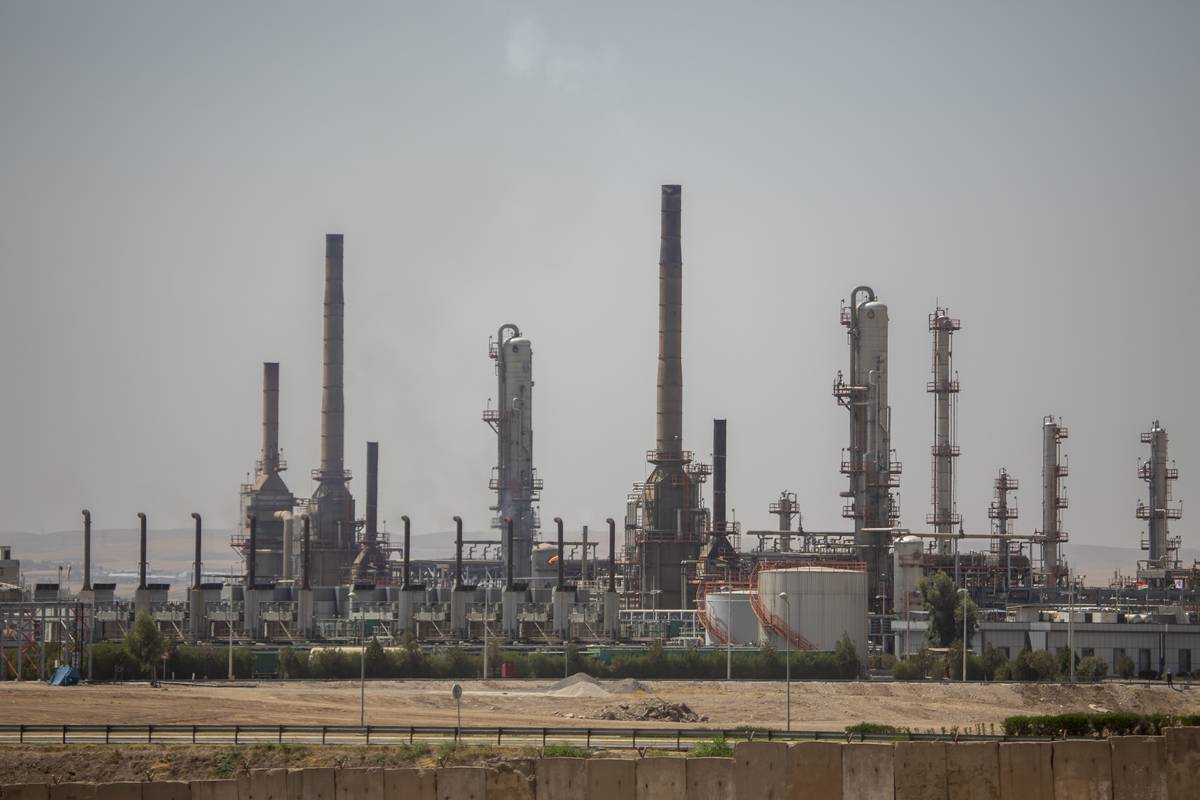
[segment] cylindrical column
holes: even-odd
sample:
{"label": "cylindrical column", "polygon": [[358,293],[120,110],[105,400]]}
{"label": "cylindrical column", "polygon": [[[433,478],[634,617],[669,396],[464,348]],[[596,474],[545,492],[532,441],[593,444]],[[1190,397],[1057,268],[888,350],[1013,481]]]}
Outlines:
{"label": "cylindrical column", "polygon": [[508,534],[506,545],[507,554],[506,563],[506,578],[505,587],[506,591],[512,591],[514,582],[513,573],[513,555],[514,547],[513,532],[514,522],[512,517],[506,517],[504,521],[506,525]]}
{"label": "cylindrical column", "polygon": [[199,590],[201,586],[202,560],[202,521],[200,513],[192,512],[191,515],[194,520],[194,573],[193,588]]}
{"label": "cylindrical column", "polygon": [[411,574],[410,570],[411,556],[411,547],[410,518],[406,515],[402,515],[404,544],[403,547],[403,587],[408,588],[411,584]]}
{"label": "cylindrical column", "polygon": [[140,533],[139,542],[139,580],[138,589],[145,590],[146,586],[147,564],[147,519],[144,512],[138,512],[139,526]]}
{"label": "cylindrical column", "polygon": [[262,473],[272,474],[278,471],[280,466],[279,447],[279,362],[263,362],[262,455]]}
{"label": "cylindrical column", "polygon": [[367,442],[367,471],[366,524],[365,539],[370,542],[375,542],[377,538],[377,508],[379,449],[378,442]]}
{"label": "cylindrical column", "polygon": [[682,376],[681,343],[682,264],[681,247],[681,185],[662,185],[661,190],[661,203],[659,353],[657,389],[657,450],[661,453],[679,453],[682,449]]}
{"label": "cylindrical column", "polygon": [[616,574],[616,541],[615,522],[613,518],[607,518],[606,521],[609,527],[609,548],[610,552],[609,563],[609,583],[608,592],[616,592],[615,580]]}
{"label": "cylindrical column", "polygon": [[91,514],[90,510],[85,509],[82,511],[84,531],[84,538],[83,542],[84,552],[83,577],[83,584],[82,591],[92,591],[91,578]]}
{"label": "cylindrical column", "polygon": [[462,553],[462,541],[463,537],[462,530],[462,521],[461,517],[457,515],[453,517],[456,527],[455,568],[454,582],[456,586],[463,585],[465,582],[463,578]]}
{"label": "cylindrical column", "polygon": [[249,534],[246,565],[246,588],[250,590],[254,589],[256,584],[257,534],[257,517],[252,514],[248,516],[249,528]]}
{"label": "cylindrical column", "polygon": [[557,588],[562,591],[565,587],[565,556],[563,526],[563,520],[559,517],[555,517],[554,521],[556,525],[557,535],[557,545],[558,549],[557,558]]}
{"label": "cylindrical column", "polygon": [[324,349],[321,448],[321,471],[327,477],[342,477],[344,473],[344,414],[343,369],[344,347],[343,234],[326,234],[326,273],[324,303]]}
{"label": "cylindrical column", "polygon": [[726,524],[726,481],[727,441],[727,421],[723,419],[713,419],[713,520],[712,527],[715,532],[725,532]]}
{"label": "cylindrical column", "polygon": [[302,546],[302,574],[301,589],[307,590],[311,588],[310,583],[310,553],[311,531],[311,521],[308,514],[302,514],[303,531]]}

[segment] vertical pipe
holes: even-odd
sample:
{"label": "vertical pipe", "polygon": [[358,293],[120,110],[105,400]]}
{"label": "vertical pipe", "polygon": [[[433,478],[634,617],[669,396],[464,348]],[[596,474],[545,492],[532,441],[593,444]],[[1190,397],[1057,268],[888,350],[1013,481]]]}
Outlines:
{"label": "vertical pipe", "polygon": [[657,390],[657,450],[663,453],[678,454],[682,449],[682,373],[681,350],[682,259],[681,250],[681,185],[662,185],[661,190],[661,210],[659,326],[659,356]]}
{"label": "vertical pipe", "polygon": [[377,538],[377,506],[378,484],[378,471],[379,451],[378,442],[367,442],[367,467],[366,526],[365,539],[370,542],[375,542]]}
{"label": "vertical pipe", "polygon": [[463,537],[462,530],[462,521],[461,517],[457,515],[453,517],[456,527],[455,567],[455,573],[454,578],[456,586],[464,585],[462,559],[462,541]]}
{"label": "vertical pipe", "polygon": [[147,520],[145,512],[138,512],[140,534],[139,545],[139,580],[138,589],[142,590],[146,590],[147,556]]}
{"label": "vertical pipe", "polygon": [[563,520],[559,517],[555,517],[554,521],[556,525],[557,533],[558,560],[557,563],[557,587],[561,592],[565,587],[565,556],[563,526]]}
{"label": "vertical pipe", "polygon": [[410,563],[411,565],[411,551],[410,518],[406,515],[401,516],[404,528],[403,563],[403,585],[406,589],[410,586],[411,582]]}
{"label": "vertical pipe", "polygon": [[324,301],[324,337],[322,420],[321,433],[321,472],[325,477],[344,478],[344,415],[343,370],[344,346],[343,234],[326,234],[326,275]]}
{"label": "vertical pipe", "polygon": [[264,362],[263,367],[262,451],[261,462],[261,470],[263,474],[272,474],[278,472],[280,467],[279,446],[279,362]]}
{"label": "vertical pipe", "polygon": [[302,572],[301,589],[306,590],[311,588],[310,583],[310,554],[311,532],[311,520],[309,514],[302,514],[303,529],[302,552]]}
{"label": "vertical pipe", "polygon": [[252,514],[248,515],[249,527],[249,536],[247,553],[246,574],[246,586],[247,590],[255,589],[256,583],[257,535],[257,516]]}
{"label": "vertical pipe", "polygon": [[200,513],[192,512],[191,515],[194,520],[195,529],[194,532],[194,573],[193,588],[198,590],[201,589],[202,556],[202,521]]}
{"label": "vertical pipe", "polygon": [[606,521],[609,527],[609,548],[610,552],[609,563],[609,592],[615,592],[616,557],[615,559],[616,547],[616,542],[615,521],[611,518],[607,518]]}
{"label": "vertical pipe", "polygon": [[722,532],[726,530],[726,474],[727,452],[727,419],[713,419],[713,531]]}
{"label": "vertical pipe", "polygon": [[91,582],[91,512],[87,508],[82,511],[84,530],[84,545],[83,584],[82,591],[91,591],[92,587]]}
{"label": "vertical pipe", "polygon": [[506,591],[512,591],[514,582],[514,564],[513,560],[514,550],[513,531],[514,523],[513,518],[510,516],[504,519],[506,525],[508,534],[507,538],[506,579],[505,587]]}

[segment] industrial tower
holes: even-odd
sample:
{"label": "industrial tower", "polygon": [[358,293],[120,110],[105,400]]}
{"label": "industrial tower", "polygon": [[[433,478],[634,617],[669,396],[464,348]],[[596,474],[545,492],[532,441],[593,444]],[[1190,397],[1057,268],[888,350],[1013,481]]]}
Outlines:
{"label": "industrial tower", "polygon": [[[506,573],[523,582],[532,575],[532,552],[540,522],[536,505],[543,485],[533,465],[532,450],[532,401],[531,342],[523,337],[517,325],[509,323],[500,327],[494,340],[489,343],[489,356],[495,360],[498,388],[496,407],[485,409],[482,417],[497,435],[498,457],[488,487],[498,494],[491,526],[501,531],[502,543],[501,551]],[[512,572],[507,560],[512,552]],[[511,527],[504,522],[509,517],[512,521]],[[509,548],[510,529],[513,544]]]}
{"label": "industrial tower", "polygon": [[1042,555],[1042,576],[1045,587],[1064,585],[1067,572],[1060,545],[1069,539],[1062,527],[1062,510],[1068,507],[1064,479],[1068,474],[1068,466],[1062,452],[1061,442],[1068,438],[1068,429],[1052,416],[1048,415],[1043,418],[1043,458],[1042,471],[1043,493],[1043,524],[1040,532]]}
{"label": "industrial tower", "polygon": [[[956,460],[959,455],[957,440],[957,400],[960,387],[957,374],[952,370],[952,336],[961,326],[960,320],[951,318],[948,310],[939,306],[929,317],[929,329],[932,334],[932,380],[927,383],[927,392],[934,394],[934,441],[931,448],[932,460],[932,513],[927,515],[926,522],[934,527],[935,533],[952,534],[961,523],[961,517],[956,508],[955,484]],[[953,552],[953,540],[941,537],[937,542],[938,552],[946,556]]]}
{"label": "industrial tower", "polygon": [[892,561],[889,555],[890,530],[897,524],[900,509],[890,489],[898,486],[902,466],[895,458],[890,444],[891,411],[888,405],[888,310],[886,304],[877,301],[874,291],[869,286],[858,286],[851,293],[850,305],[842,308],[841,323],[847,327],[850,347],[850,369],[846,377],[839,371],[833,390],[836,400],[849,411],[849,445],[843,453],[841,472],[849,477],[849,489],[842,495],[851,501],[843,506],[843,516],[854,520],[855,544],[863,561],[867,564],[869,602],[871,610],[886,611],[882,606],[890,594]]}
{"label": "industrial tower", "polygon": [[249,516],[254,516],[257,520],[254,574],[271,581],[292,577],[291,541],[286,536],[290,527],[285,519],[295,506],[295,498],[279,474],[288,467],[279,450],[279,363],[266,361],[263,365],[262,409],[262,449],[255,467],[255,480],[241,486],[239,531],[234,536],[233,547],[241,552],[243,560],[248,559]]}
{"label": "industrial tower", "polygon": [[1019,516],[1015,496],[1010,503],[1009,494],[1019,489],[1019,481],[1008,474],[1007,469],[1001,467],[994,482],[994,497],[988,509],[988,516],[992,523],[992,532],[995,537],[991,543],[991,551],[1000,557],[1005,570],[1005,588],[1007,589],[1014,583],[1011,570],[1012,542],[1007,538],[1012,532],[1010,522]]}
{"label": "industrial tower", "polygon": [[[683,608],[691,605],[686,591],[682,589],[684,562],[698,559],[706,513],[700,501],[700,484],[711,470],[705,465],[693,464],[693,453],[683,449],[682,432],[683,383],[681,345],[682,311],[681,186],[664,184],[661,188],[661,225],[659,275],[659,349],[656,403],[656,447],[645,455],[654,470],[644,483],[636,485],[627,510],[627,556],[635,578],[627,587],[628,601],[646,608]],[[632,549],[628,545],[632,533]]]}
{"label": "industrial tower", "polygon": [[[793,530],[792,525],[793,518],[800,515],[796,493],[783,490],[778,500],[769,504],[769,513],[778,517],[778,531],[783,532],[789,532]],[[782,552],[791,552],[791,536],[784,535],[779,538],[779,547]]]}
{"label": "industrial tower", "polygon": [[1178,552],[1181,542],[1180,538],[1169,536],[1169,520],[1182,518],[1182,506],[1172,502],[1172,484],[1178,477],[1178,471],[1168,457],[1168,432],[1155,420],[1150,431],[1141,433],[1140,442],[1150,445],[1150,459],[1138,464],[1137,476],[1148,483],[1149,503],[1139,500],[1136,512],[1137,519],[1148,521],[1148,530],[1141,542],[1141,549],[1148,552],[1148,558],[1139,563],[1138,577],[1156,586],[1163,586],[1167,577],[1166,571],[1179,567]]}
{"label": "industrial tower", "polygon": [[355,582],[382,584],[390,581],[390,569],[385,549],[381,542],[378,527],[378,485],[379,451],[378,442],[367,443],[367,466],[366,515],[363,536],[352,566],[352,574]]}
{"label": "industrial tower", "polygon": [[320,467],[312,471],[312,478],[319,483],[307,506],[312,522],[312,538],[309,557],[312,575],[305,578],[313,587],[343,584],[348,579],[351,564],[357,554],[354,500],[347,487],[352,475],[344,463],[344,409],[343,376],[344,344],[343,234],[326,234],[323,330],[323,368]]}

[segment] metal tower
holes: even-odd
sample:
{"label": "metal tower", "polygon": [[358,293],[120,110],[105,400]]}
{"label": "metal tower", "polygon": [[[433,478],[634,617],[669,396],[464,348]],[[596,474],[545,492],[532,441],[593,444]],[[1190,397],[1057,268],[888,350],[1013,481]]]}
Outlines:
{"label": "metal tower", "polygon": [[233,536],[232,546],[242,553],[243,560],[249,559],[248,536],[249,532],[247,520],[251,516],[257,517],[256,546],[254,552],[255,574],[267,580],[274,580],[291,575],[290,565],[284,561],[292,543],[285,541],[288,526],[276,515],[281,512],[291,512],[297,502],[280,474],[287,469],[287,463],[281,456],[279,445],[279,363],[266,361],[263,365],[262,414],[262,447],[260,457],[255,466],[255,480],[241,485],[239,529]]}
{"label": "metal tower", "polygon": [[[932,380],[927,383],[927,392],[934,394],[934,441],[932,447],[932,513],[927,515],[926,521],[938,533],[953,533],[956,527],[961,525],[961,516],[956,509],[955,485],[955,463],[960,451],[956,441],[957,413],[957,400],[960,387],[957,374],[952,370],[952,336],[961,326],[960,320],[949,317],[949,311],[939,306],[929,317],[929,329],[932,334]],[[953,540],[940,538],[937,545],[940,553],[948,555],[953,552]]]}
{"label": "metal tower", "polygon": [[[778,516],[778,530],[782,532],[791,532],[793,518],[800,515],[796,493],[784,490],[777,501],[773,502],[769,505],[769,513]],[[791,551],[791,536],[781,536],[779,540],[780,551],[787,552]]]}
{"label": "metal tower", "polygon": [[[491,526],[501,531],[505,573],[523,581],[532,575],[532,549],[540,524],[537,503],[544,484],[537,476],[532,457],[532,354],[530,340],[523,337],[517,325],[509,323],[500,327],[494,340],[489,343],[489,356],[495,360],[498,388],[496,408],[485,409],[482,417],[497,434],[498,456],[488,487],[498,494]],[[508,573],[510,530],[512,539],[512,572]],[[503,521],[512,518],[511,528]]]}
{"label": "metal tower", "polygon": [[1068,466],[1062,453],[1061,442],[1068,438],[1068,429],[1052,415],[1043,418],[1043,451],[1042,480],[1043,486],[1041,543],[1042,555],[1042,573],[1044,584],[1049,587],[1061,585],[1065,580],[1067,569],[1061,554],[1060,544],[1068,540],[1068,534],[1062,528],[1062,510],[1068,507],[1063,479],[1068,475]]}
{"label": "metal tower", "polygon": [[1139,565],[1139,577],[1161,584],[1166,578],[1166,570],[1179,567],[1178,550],[1182,539],[1169,536],[1169,520],[1182,518],[1182,505],[1172,503],[1172,484],[1178,477],[1178,471],[1168,457],[1168,434],[1155,419],[1150,431],[1141,434],[1140,442],[1150,445],[1150,458],[1146,461],[1139,461],[1137,473],[1139,478],[1147,482],[1149,493],[1148,504],[1139,500],[1136,512],[1137,519],[1148,521],[1148,531],[1141,541],[1141,549],[1148,552],[1148,558]]}
{"label": "metal tower", "polygon": [[867,565],[869,601],[873,610],[890,595],[891,567],[888,529],[895,527],[899,517],[899,505],[890,489],[898,486],[902,468],[890,446],[891,415],[887,392],[888,370],[888,310],[886,304],[877,301],[873,289],[860,285],[851,292],[851,303],[841,309],[841,323],[847,327],[850,347],[850,367],[848,376],[838,373],[833,389],[834,398],[849,411],[849,445],[843,453],[841,470],[849,479],[849,489],[842,495],[851,501],[843,506],[843,516],[854,520],[856,546]]}
{"label": "metal tower", "polygon": [[1005,588],[1012,585],[1011,565],[1012,543],[1007,537],[1012,533],[1010,522],[1019,516],[1015,496],[1010,503],[1009,494],[1019,489],[1019,481],[1009,475],[1006,468],[1001,467],[994,483],[994,498],[988,509],[988,516],[992,523],[992,532],[995,536],[991,544],[991,552],[1000,556],[1005,570]]}

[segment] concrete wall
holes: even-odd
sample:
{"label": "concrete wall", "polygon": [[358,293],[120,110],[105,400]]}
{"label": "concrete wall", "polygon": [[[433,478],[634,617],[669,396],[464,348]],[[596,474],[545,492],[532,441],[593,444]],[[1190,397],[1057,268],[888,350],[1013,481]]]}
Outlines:
{"label": "concrete wall", "polygon": [[484,767],[451,767],[434,770],[361,768],[256,769],[229,780],[91,784],[87,783],[36,783],[0,785],[0,800],[544,800],[825,800],[1182,800],[1200,797],[1200,728],[1177,728],[1160,737],[1120,737],[1109,740],[1076,740],[1040,743],[946,742],[854,743],[828,742],[739,742],[732,758],[553,758],[510,762]]}

